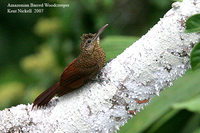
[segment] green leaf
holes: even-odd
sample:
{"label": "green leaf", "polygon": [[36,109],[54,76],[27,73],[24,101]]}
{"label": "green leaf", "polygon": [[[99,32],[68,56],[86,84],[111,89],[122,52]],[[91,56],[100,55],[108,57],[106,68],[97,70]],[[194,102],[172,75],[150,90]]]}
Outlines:
{"label": "green leaf", "polygon": [[200,113],[200,95],[188,101],[183,102],[174,104],[173,107],[175,109],[182,110],[180,109],[185,109],[192,112],[196,112]]}
{"label": "green leaf", "polygon": [[199,69],[200,67],[200,43],[198,43],[193,49],[191,53],[191,66],[193,70]]}
{"label": "green leaf", "polygon": [[190,99],[195,96],[200,95],[200,88],[199,83],[200,71],[190,72],[192,71],[190,71],[181,78],[180,78],[177,80],[175,82],[173,86],[167,89],[162,92],[160,97],[157,97],[153,98],[149,105],[145,107],[145,110],[141,111],[138,115],[129,120],[127,124],[123,127],[121,129],[119,132],[120,133],[140,133],[148,128],[157,121],[164,115],[167,113],[168,113],[172,106],[173,105],[178,102],[182,102]]}
{"label": "green leaf", "polygon": [[[185,126],[183,128],[181,133],[191,133],[197,130],[198,129],[199,129],[200,118],[200,114],[195,113],[197,114],[192,115],[189,120],[184,122],[185,124]],[[199,131],[198,133],[200,133]]]}
{"label": "green leaf", "polygon": [[152,126],[147,132],[148,133],[153,133],[157,131],[155,130],[157,130],[169,120],[175,115],[179,112],[176,110],[172,110],[167,113],[162,117],[154,124]]}
{"label": "green leaf", "polygon": [[185,33],[198,32],[200,32],[200,14],[198,14],[191,16],[186,22],[186,28]]}
{"label": "green leaf", "polygon": [[106,38],[102,40],[101,45],[105,51],[106,55],[106,60],[108,61],[113,58],[114,58],[118,55],[120,54],[127,48],[136,41],[138,40],[138,37],[121,36],[120,36],[110,36],[106,37]]}

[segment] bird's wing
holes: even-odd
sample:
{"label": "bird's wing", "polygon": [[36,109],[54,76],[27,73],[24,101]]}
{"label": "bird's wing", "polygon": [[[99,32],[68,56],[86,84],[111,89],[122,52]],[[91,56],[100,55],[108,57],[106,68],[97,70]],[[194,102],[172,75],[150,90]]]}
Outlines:
{"label": "bird's wing", "polygon": [[60,82],[60,86],[61,86],[65,89],[70,89],[69,91],[80,87],[81,86],[88,80],[91,78],[97,73],[98,69],[98,65],[96,64],[93,65],[89,67],[85,68],[77,68],[77,66],[75,64],[76,59],[72,61],[65,69],[61,76]]}

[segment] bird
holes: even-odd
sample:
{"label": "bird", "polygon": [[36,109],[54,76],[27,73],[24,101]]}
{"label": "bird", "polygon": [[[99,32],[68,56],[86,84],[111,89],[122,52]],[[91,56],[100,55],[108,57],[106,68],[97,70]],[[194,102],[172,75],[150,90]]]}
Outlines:
{"label": "bird", "polygon": [[47,106],[49,102],[53,97],[57,95],[59,97],[60,97],[75,90],[79,88],[85,84],[97,75],[97,74],[103,67],[105,63],[106,59],[106,55],[104,50],[100,45],[100,39],[99,37],[104,30],[108,25],[109,24],[106,24],[98,30],[98,32],[93,34],[91,33],[87,34],[83,34],[81,37],[80,49],[80,53],[78,57],[71,62],[64,70],[60,77],[60,81],[59,81],[40,94],[34,101],[33,104],[32,109],[35,107],[39,108],[40,107]]}

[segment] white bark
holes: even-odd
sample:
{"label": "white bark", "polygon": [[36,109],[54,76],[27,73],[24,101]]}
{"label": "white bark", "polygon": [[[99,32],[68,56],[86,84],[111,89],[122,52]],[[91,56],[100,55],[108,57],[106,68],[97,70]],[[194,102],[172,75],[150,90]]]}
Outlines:
{"label": "white bark", "polygon": [[[184,34],[186,19],[190,16],[200,12],[200,0],[185,0],[181,3],[177,2],[172,5],[172,9],[168,11],[162,19],[145,35],[116,58],[106,65],[102,71],[102,82],[93,82],[86,85],[78,90],[60,98],[54,98],[46,109],[35,109],[31,112],[31,105],[21,105],[0,111],[0,132],[15,132],[20,131],[37,133],[35,132],[48,133],[54,132],[58,133],[62,132],[69,133],[86,133],[103,132],[101,133],[112,132],[118,130],[120,126],[124,125],[128,119],[132,117],[131,113],[140,111],[154,96],[159,95],[160,91],[169,86],[172,85],[172,81],[184,74],[187,69],[190,68],[189,60],[189,55],[193,46],[200,40],[200,34]],[[147,103],[141,103],[137,100],[143,100]]]}

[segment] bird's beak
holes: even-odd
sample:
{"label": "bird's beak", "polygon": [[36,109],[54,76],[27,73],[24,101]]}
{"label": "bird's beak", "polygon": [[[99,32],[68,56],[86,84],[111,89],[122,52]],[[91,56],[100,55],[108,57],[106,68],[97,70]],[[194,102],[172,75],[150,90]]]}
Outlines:
{"label": "bird's beak", "polygon": [[105,25],[101,28],[99,30],[93,40],[96,40],[104,30],[108,25],[107,23],[106,25]]}

